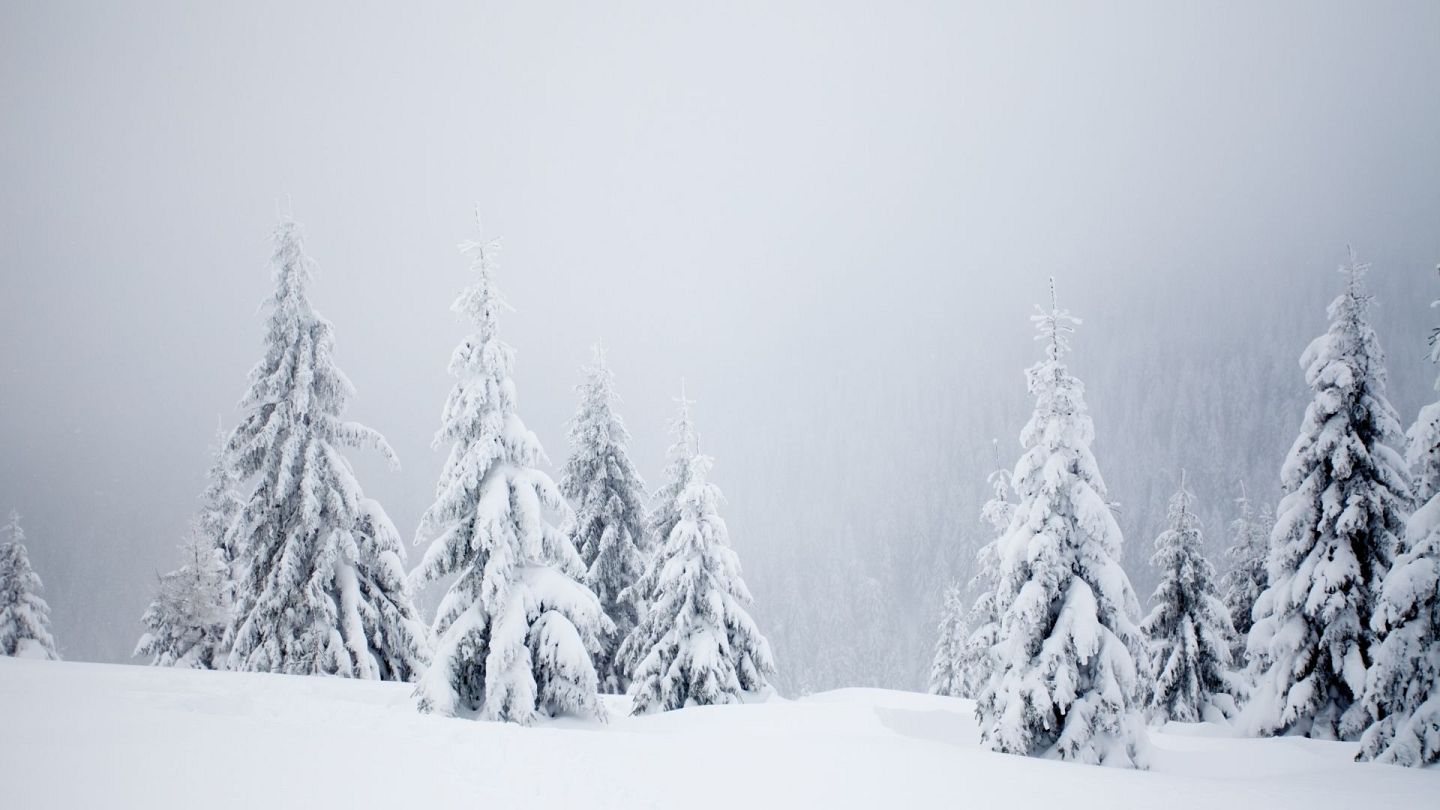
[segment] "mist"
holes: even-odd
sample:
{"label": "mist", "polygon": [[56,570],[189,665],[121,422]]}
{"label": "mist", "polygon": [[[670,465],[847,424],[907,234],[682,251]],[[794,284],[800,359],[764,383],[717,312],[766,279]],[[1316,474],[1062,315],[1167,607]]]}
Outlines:
{"label": "mist", "polygon": [[359,389],[348,415],[385,433],[403,468],[352,452],[360,481],[409,538],[431,498],[445,454],[430,445],[449,383],[445,363],[466,329],[447,308],[468,277],[456,244],[483,232],[503,239],[504,339],[516,348],[520,413],[559,467],[581,367],[597,340],[607,347],[640,473],[658,485],[669,417],[684,381],[761,625],[773,640],[783,690],[922,685],[942,587],[971,576],[988,473],[1015,460],[1031,405],[1021,371],[1040,356],[1028,318],[1055,282],[1060,302],[1083,319],[1072,360],[1096,422],[1095,453],[1120,511],[1126,568],[1144,602],[1155,580],[1146,562],[1182,467],[1202,505],[1207,541],[1217,561],[1241,481],[1257,501],[1279,497],[1278,473],[1309,396],[1296,358],[1323,328],[1349,245],[1368,264],[1393,401],[1407,424],[1432,394],[1436,371],[1426,359],[1440,249],[1440,5],[1428,2],[1212,4],[1203,8],[1132,4],[793,3],[682,7],[672,4],[376,5],[3,2],[0,21],[0,508],[20,510],[66,658],[128,662],[157,573],[169,570],[201,489],[218,421],[230,426],[261,341],[270,233],[283,214],[301,221],[318,270],[312,298],[337,329],[337,361]]}

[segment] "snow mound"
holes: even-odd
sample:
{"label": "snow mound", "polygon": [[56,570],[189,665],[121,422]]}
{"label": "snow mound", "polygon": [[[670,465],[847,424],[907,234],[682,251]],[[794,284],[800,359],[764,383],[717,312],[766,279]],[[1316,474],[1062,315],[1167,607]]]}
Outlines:
{"label": "snow mound", "polygon": [[1226,736],[1224,727],[1174,724],[1152,733],[1152,770],[1144,772],[1035,760],[981,750],[970,700],[870,689],[847,689],[806,698],[690,709],[637,718],[625,717],[619,700],[608,724],[567,718],[526,727],[418,714],[408,685],[344,679],[0,659],[0,784],[5,785],[5,806],[20,808],[270,808],[523,806],[529,808],[939,807],[1082,808],[1197,808],[1432,807],[1440,786],[1440,770],[1353,763],[1356,745],[1301,739],[1242,739]]}

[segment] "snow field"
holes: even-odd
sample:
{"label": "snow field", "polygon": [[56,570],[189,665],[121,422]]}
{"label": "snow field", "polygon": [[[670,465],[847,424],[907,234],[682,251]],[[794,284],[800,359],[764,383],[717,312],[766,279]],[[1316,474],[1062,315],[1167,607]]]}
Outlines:
{"label": "snow field", "polygon": [[793,700],[688,709],[637,718],[625,716],[623,700],[611,698],[609,723],[563,719],[528,727],[418,714],[408,684],[364,682],[349,679],[0,659],[0,779],[9,808],[269,807],[280,808],[381,807],[674,808],[893,808],[1192,808],[1434,808],[1440,791],[1440,770],[1353,763],[1356,745],[1295,738],[1237,739],[1224,726],[1171,724],[1164,732],[1151,732],[1150,771],[1092,767],[982,751],[970,701],[886,690],[848,689]]}

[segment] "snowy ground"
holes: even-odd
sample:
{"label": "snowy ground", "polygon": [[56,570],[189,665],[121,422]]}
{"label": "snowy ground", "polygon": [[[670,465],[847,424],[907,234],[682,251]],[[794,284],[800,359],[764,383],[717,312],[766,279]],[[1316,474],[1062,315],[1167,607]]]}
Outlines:
{"label": "snowy ground", "polygon": [[1435,808],[1440,800],[1440,768],[1422,771],[1351,763],[1354,745],[1294,739],[1234,739],[1215,726],[1177,726],[1153,735],[1152,771],[1132,772],[996,755],[979,749],[969,702],[910,693],[856,689],[754,705],[694,709],[638,719],[618,716],[607,725],[564,720],[531,728],[422,716],[413,711],[409,686],[319,678],[165,670],[139,667],[0,659],[0,804],[8,808],[307,807],[744,808],[748,807],[1153,808],[1307,808],[1334,807]]}

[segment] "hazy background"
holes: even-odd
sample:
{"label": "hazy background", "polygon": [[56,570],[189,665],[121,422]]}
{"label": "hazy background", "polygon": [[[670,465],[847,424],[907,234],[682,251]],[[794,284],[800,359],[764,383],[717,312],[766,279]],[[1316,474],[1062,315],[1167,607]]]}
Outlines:
{"label": "hazy background", "polygon": [[444,365],[464,329],[446,308],[468,276],[454,245],[471,236],[474,204],[505,245],[501,281],[516,309],[502,324],[517,352],[521,414],[560,465],[580,367],[597,337],[609,347],[639,468],[657,485],[673,397],[685,377],[763,629],[771,636],[788,692],[845,684],[922,685],[941,586],[969,572],[994,436],[1010,466],[1030,407],[1021,371],[1038,356],[1027,318],[1055,274],[1063,302],[1085,319],[1073,355],[1097,423],[1096,453],[1122,511],[1127,567],[1144,602],[1155,580],[1145,562],[1181,465],[1206,504],[1208,541],[1219,551],[1239,479],[1268,500],[1308,397],[1295,358],[1324,325],[1348,242],[1370,262],[1395,403],[1408,425],[1437,373],[1424,358],[1440,241],[1440,4],[1433,2],[1166,4],[650,4],[88,3],[0,0],[0,507],[22,511],[63,654],[72,659],[127,661],[156,572],[167,570],[201,487],[218,415],[231,425],[248,369],[259,357],[270,233],[287,198],[320,267],[312,298],[337,327],[338,360],[360,390],[350,415],[384,432],[401,456],[403,472],[354,454],[363,484],[409,535],[427,504],[444,455],[429,448],[449,382]]}

